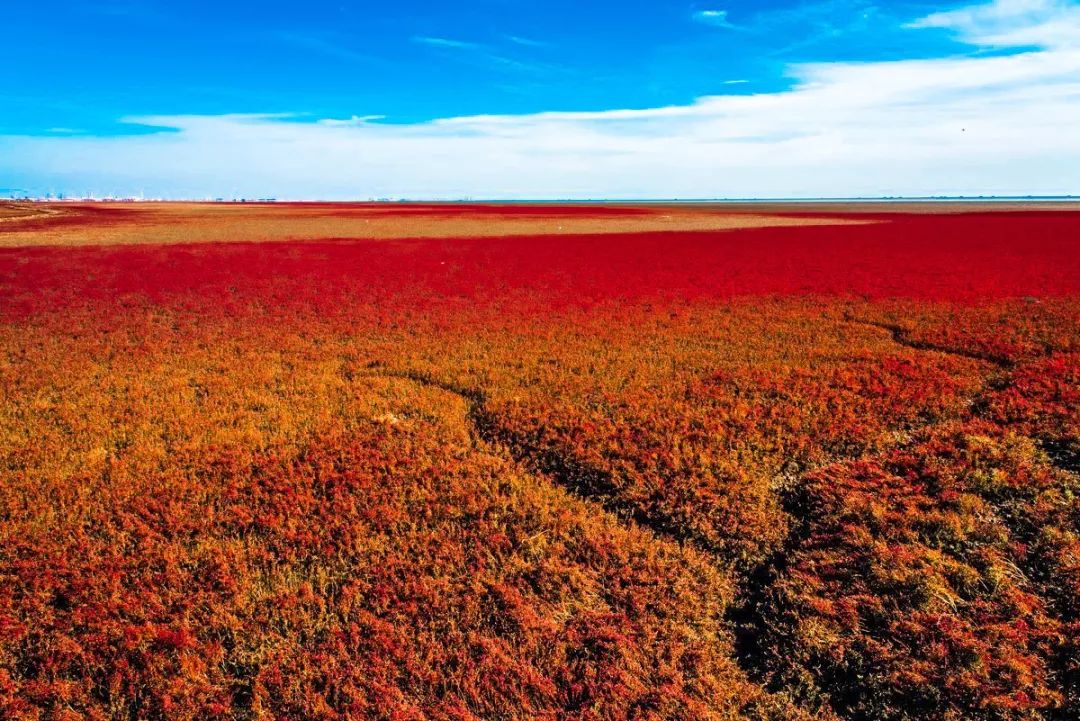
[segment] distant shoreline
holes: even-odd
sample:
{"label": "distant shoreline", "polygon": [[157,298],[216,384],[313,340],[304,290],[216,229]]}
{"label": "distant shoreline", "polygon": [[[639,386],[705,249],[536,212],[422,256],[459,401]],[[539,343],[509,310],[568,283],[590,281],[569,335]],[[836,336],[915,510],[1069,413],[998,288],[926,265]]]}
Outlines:
{"label": "distant shoreline", "polygon": [[[904,214],[908,213],[949,214],[972,212],[1015,212],[1080,211],[1080,196],[1047,196],[1001,197],[854,198],[726,199],[673,199],[503,200],[478,199],[458,200],[310,200],[276,199],[238,200],[159,200],[103,198],[85,199],[0,199],[0,208],[35,208],[44,213],[64,212],[68,209],[96,207],[188,207],[283,208],[292,207],[314,209],[320,208],[361,209],[367,207],[410,208],[443,206],[447,208],[487,207],[491,208],[540,206],[547,207],[671,209],[680,209],[686,212],[709,211],[733,214],[776,214],[809,215],[847,213],[854,214]],[[27,216],[18,217],[2,218],[6,220],[22,220]]]}
{"label": "distant shoreline", "polygon": [[876,203],[1080,203],[1080,195],[986,196],[885,196],[742,198],[545,198],[485,198],[481,197],[453,198],[374,198],[360,199],[282,198],[269,197],[255,198],[156,198],[103,196],[93,197],[12,196],[0,198],[0,202],[29,203],[144,203],[255,204],[290,203],[379,204],[654,204],[801,204]]}

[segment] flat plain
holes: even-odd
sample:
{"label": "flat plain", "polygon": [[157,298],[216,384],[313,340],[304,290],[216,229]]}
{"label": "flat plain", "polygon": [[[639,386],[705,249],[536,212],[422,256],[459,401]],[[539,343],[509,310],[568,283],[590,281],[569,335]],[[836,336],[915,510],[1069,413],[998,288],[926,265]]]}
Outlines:
{"label": "flat plain", "polygon": [[1076,719],[1080,679],[1080,213],[1065,204],[56,204],[0,205],[0,718],[22,719],[843,719],[847,721]]}

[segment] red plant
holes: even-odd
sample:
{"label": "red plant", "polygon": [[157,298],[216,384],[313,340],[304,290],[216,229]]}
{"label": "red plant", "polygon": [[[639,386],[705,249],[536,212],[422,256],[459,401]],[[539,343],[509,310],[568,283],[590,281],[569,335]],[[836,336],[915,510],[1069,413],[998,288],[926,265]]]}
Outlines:
{"label": "red plant", "polygon": [[[864,216],[877,224],[623,235],[0,249],[0,716],[13,719],[108,718],[667,719],[671,718],[1024,719],[1076,709],[1080,530],[1078,363],[1076,216],[1065,212]],[[395,208],[401,213],[569,213],[559,208],[439,208]]]}

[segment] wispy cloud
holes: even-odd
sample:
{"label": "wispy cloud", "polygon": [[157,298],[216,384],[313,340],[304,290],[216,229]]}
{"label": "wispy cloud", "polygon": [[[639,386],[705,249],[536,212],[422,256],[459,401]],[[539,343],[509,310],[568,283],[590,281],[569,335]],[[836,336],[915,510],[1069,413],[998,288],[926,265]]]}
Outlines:
{"label": "wispy cloud", "polygon": [[439,50],[454,53],[460,61],[511,72],[537,75],[557,72],[561,69],[553,64],[520,59],[498,51],[485,44],[441,37],[425,36],[413,36],[412,41]]}
{"label": "wispy cloud", "polygon": [[548,43],[534,39],[515,35],[506,35],[505,38],[510,42],[517,45],[534,48],[548,47]]}
{"label": "wispy cloud", "polygon": [[804,46],[829,38],[864,29],[873,21],[884,14],[876,0],[805,0],[802,2],[764,9],[753,13],[745,13],[738,23],[733,22],[729,11],[722,9],[700,9],[691,14],[692,19],[699,23],[728,30],[735,30],[763,37],[799,37],[792,45]]}
{"label": "wispy cloud", "polygon": [[[231,195],[342,198],[377,196],[420,197],[746,197],[969,194],[1060,194],[1080,191],[1080,50],[1055,33],[1030,31],[1040,40],[1013,53],[881,62],[830,62],[790,66],[794,87],[780,92],[704,97],[691,104],[639,109],[457,117],[412,124],[377,123],[368,118],[322,121],[251,115],[149,117],[133,119],[145,124],[176,128],[178,132],[117,138],[0,136],[0,177],[29,188],[94,188],[119,195],[140,189],[163,195]],[[945,27],[977,44],[998,45],[999,31],[979,29],[960,16],[929,15],[906,32]],[[1073,6],[1062,5],[1030,28],[1058,27],[1071,22]]]}
{"label": "wispy cloud", "polygon": [[900,21],[875,0],[813,0],[761,10],[748,17],[734,28],[771,45],[778,41],[785,43],[769,53],[767,57],[791,57],[799,51],[815,48],[834,50],[843,38],[896,29]]}
{"label": "wispy cloud", "polygon": [[353,63],[378,64],[385,64],[385,61],[375,56],[356,50],[338,39],[333,39],[323,35],[283,32],[279,32],[274,37],[280,42],[331,58]]}
{"label": "wispy cloud", "polygon": [[692,14],[692,18],[698,22],[712,26],[728,29],[736,29],[737,26],[730,22],[728,18],[729,13],[725,10],[709,9],[696,11]]}
{"label": "wispy cloud", "polygon": [[417,43],[439,48],[445,48],[461,50],[478,50],[481,46],[475,43],[448,38],[427,36],[415,36],[411,39]]}
{"label": "wispy cloud", "polygon": [[932,14],[907,25],[911,28],[939,28],[954,32],[963,40],[974,45],[1004,47],[1037,46],[1056,47],[1080,47],[1080,3],[1063,0],[998,0],[989,3]]}

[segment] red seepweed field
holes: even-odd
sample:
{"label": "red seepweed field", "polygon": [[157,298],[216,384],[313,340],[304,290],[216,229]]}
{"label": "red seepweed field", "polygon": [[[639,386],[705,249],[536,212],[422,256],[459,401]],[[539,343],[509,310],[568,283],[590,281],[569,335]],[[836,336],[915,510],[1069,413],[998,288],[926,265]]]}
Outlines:
{"label": "red seepweed field", "polygon": [[1080,700],[1080,212],[1044,206],[249,205],[65,205],[0,207],[0,702],[0,719],[842,719],[846,721],[1077,719]]}

